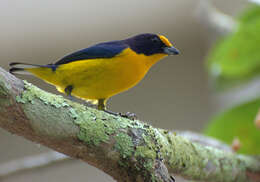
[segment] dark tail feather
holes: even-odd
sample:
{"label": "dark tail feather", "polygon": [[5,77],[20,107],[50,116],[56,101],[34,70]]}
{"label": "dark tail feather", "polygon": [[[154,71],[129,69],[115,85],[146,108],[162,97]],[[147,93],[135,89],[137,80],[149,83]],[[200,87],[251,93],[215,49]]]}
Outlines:
{"label": "dark tail feather", "polygon": [[26,71],[22,68],[10,68],[9,71],[11,74],[30,74],[30,73]]}
{"label": "dark tail feather", "polygon": [[30,76],[30,73],[25,70],[27,69],[34,68],[38,68],[43,67],[50,68],[54,69],[52,65],[43,65],[31,64],[25,63],[13,62],[8,65],[11,67],[9,70],[10,73],[15,74],[29,74]]}
{"label": "dark tail feather", "polygon": [[26,68],[35,68],[44,67],[48,67],[44,65],[31,64],[25,63],[15,62],[13,62],[8,65],[11,67]]}

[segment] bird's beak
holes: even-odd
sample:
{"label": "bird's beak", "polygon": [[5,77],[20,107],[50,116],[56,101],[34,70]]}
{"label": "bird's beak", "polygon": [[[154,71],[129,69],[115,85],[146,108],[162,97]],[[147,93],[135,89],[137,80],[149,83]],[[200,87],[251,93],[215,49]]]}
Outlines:
{"label": "bird's beak", "polygon": [[173,47],[165,47],[164,49],[164,53],[170,55],[178,55],[180,53],[179,50],[172,46]]}

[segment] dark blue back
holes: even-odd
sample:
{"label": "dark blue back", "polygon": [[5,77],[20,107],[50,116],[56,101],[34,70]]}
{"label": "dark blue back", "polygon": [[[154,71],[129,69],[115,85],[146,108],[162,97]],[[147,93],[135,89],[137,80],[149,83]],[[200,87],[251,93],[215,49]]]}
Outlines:
{"label": "dark blue back", "polygon": [[128,47],[128,45],[124,43],[122,42],[124,41],[110,41],[112,42],[108,42],[97,44],[95,45],[78,51],[68,55],[64,57],[55,63],[55,65],[59,65],[69,63],[75,61],[88,59],[105,58],[111,58],[122,52],[124,49]]}

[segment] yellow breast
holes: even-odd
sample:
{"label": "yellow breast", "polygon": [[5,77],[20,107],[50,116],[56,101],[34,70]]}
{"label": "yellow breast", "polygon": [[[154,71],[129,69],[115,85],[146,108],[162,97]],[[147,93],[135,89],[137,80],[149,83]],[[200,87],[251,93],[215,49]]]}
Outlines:
{"label": "yellow breast", "polygon": [[72,95],[80,98],[93,100],[102,99],[106,99],[110,97],[126,90],[132,87],[138,83],[142,79],[153,64],[154,64],[166,55],[164,54],[157,54],[153,56],[146,56],[142,54],[136,54],[135,52],[128,48],[121,53],[115,57],[107,59],[94,59],[77,61],[62,65],[60,65],[55,71],[45,70],[40,70],[32,72],[32,73],[57,87],[59,91],[63,92],[65,88],[69,85],[73,85]]}

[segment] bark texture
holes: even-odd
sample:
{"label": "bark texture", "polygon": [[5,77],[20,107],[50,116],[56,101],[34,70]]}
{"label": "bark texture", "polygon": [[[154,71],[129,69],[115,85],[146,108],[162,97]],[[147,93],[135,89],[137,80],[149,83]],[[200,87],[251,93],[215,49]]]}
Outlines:
{"label": "bark texture", "polygon": [[10,132],[24,137],[30,140],[41,144],[72,157],[80,159],[102,170],[113,177],[115,180],[125,182],[147,182],[156,181],[170,182],[175,180],[171,175],[177,174],[185,178],[199,181],[226,182],[235,181],[237,182],[260,181],[260,163],[258,159],[250,156],[240,155],[192,142],[176,133],[161,129],[155,128],[143,122],[136,120],[132,120],[112,115],[69,101],[60,96],[48,93],[26,82],[20,80],[0,68],[0,126]]}

